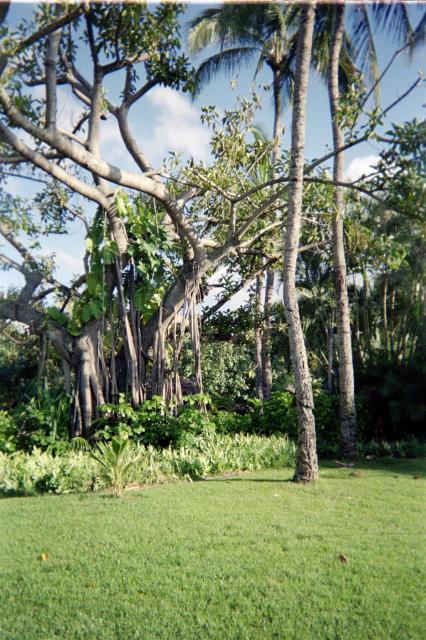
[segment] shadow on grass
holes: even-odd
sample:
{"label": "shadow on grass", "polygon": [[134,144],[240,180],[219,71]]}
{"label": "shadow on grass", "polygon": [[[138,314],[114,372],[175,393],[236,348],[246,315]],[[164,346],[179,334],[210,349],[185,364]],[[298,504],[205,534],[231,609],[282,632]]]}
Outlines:
{"label": "shadow on grass", "polygon": [[277,483],[282,484],[289,483],[293,482],[292,478],[284,478],[286,479],[278,478],[254,478],[246,476],[232,477],[225,477],[219,476],[205,479],[203,481],[214,482],[234,482],[267,483]]}
{"label": "shadow on grass", "polygon": [[[403,475],[410,476],[414,479],[419,480],[426,479],[426,458],[407,459],[399,458],[378,458],[369,460],[361,459],[355,461],[352,467],[338,466],[334,460],[324,460],[320,462],[320,479],[335,479],[337,480],[347,478],[359,479],[368,478],[368,472],[384,472],[396,476]],[[217,476],[203,479],[202,481],[217,482],[242,482],[280,484],[293,483],[293,477],[283,478],[277,478],[251,477],[248,475],[240,475],[238,476]]]}
{"label": "shadow on grass", "polygon": [[334,470],[339,470],[351,472],[363,471],[379,471],[393,474],[404,475],[408,475],[426,477],[426,458],[400,458],[391,457],[387,458],[376,458],[366,459],[364,458],[355,460],[353,467],[339,467],[334,460],[322,460],[319,468],[325,471]]}

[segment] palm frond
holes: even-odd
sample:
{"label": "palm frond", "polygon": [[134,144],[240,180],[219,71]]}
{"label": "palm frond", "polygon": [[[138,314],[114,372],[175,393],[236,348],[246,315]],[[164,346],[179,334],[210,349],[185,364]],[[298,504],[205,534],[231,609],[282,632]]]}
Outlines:
{"label": "palm frond", "polygon": [[77,436],[71,439],[71,446],[73,450],[80,451],[91,451],[92,448],[89,442],[83,437]]}
{"label": "palm frond", "polygon": [[231,49],[227,49],[211,56],[200,65],[195,76],[196,89],[194,95],[198,95],[202,88],[221,72],[223,72],[228,76],[238,70],[242,65],[246,65],[250,63],[255,55],[259,53],[259,50],[253,47],[239,47]]}
{"label": "palm frond", "polygon": [[190,22],[187,28],[187,43],[191,54],[196,54],[211,45],[219,43],[219,24],[217,16],[218,10],[216,9],[209,9],[205,11],[197,18]]}
{"label": "palm frond", "polygon": [[402,43],[407,44],[413,41],[414,32],[411,25],[407,7],[405,3],[392,1],[388,3],[378,2],[373,3],[372,8],[373,17],[377,28],[384,30],[397,41]]}
{"label": "palm frond", "polygon": [[353,7],[351,14],[352,18],[352,42],[354,47],[356,59],[359,63],[361,68],[365,73],[367,78],[367,82],[372,84],[376,83],[375,90],[376,103],[380,103],[380,87],[378,81],[380,73],[379,71],[377,54],[374,41],[370,17],[367,6],[363,4]]}
{"label": "palm frond", "polygon": [[413,40],[413,47],[416,48],[421,46],[426,43],[426,10],[425,10],[417,26],[414,31]]}
{"label": "palm frond", "polygon": [[262,44],[262,20],[261,5],[252,4],[248,5],[244,4],[235,5],[231,4],[225,4],[220,7],[203,11],[200,15],[189,23],[187,27],[189,47],[193,54],[208,46],[214,44],[218,45],[223,49],[237,45]]}
{"label": "palm frond", "polygon": [[295,34],[287,43],[285,54],[285,56],[280,66],[281,77],[280,84],[282,102],[284,106],[288,105],[291,101],[293,97],[294,87],[294,72],[296,60],[296,54],[297,38]]}

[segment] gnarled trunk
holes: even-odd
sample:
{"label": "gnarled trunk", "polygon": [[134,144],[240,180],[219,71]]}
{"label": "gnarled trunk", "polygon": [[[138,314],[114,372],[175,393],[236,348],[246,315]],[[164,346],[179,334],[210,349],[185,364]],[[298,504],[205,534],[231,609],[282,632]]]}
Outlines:
{"label": "gnarled trunk", "polygon": [[105,402],[101,379],[99,373],[99,351],[98,353],[100,321],[96,320],[88,323],[84,328],[82,334],[75,342],[75,372],[76,383],[74,403],[75,407],[72,434],[90,437],[93,433],[93,422],[97,415],[97,407]]}

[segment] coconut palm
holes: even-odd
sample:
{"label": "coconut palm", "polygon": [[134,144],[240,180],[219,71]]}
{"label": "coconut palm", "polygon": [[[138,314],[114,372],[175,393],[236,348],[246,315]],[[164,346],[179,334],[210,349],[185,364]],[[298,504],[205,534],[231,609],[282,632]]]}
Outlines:
{"label": "coconut palm", "polygon": [[[293,72],[296,41],[291,28],[292,21],[296,14],[295,10],[283,4],[225,4],[218,8],[206,10],[189,24],[189,35],[188,39],[191,51],[196,53],[209,46],[218,45],[221,50],[208,58],[199,66],[196,77],[198,91],[217,74],[223,71],[230,74],[238,70],[242,64],[252,64],[257,57],[255,76],[265,64],[272,72],[272,84],[274,113],[272,154],[271,152],[272,173],[271,178],[275,177],[275,170],[281,146],[282,128],[281,120],[283,107],[292,95],[293,87]],[[261,363],[256,362],[256,369],[261,365],[262,383],[262,398],[270,399],[272,384],[271,341],[271,310],[275,281],[275,271],[267,270],[264,298],[264,324],[261,339]]]}
{"label": "coconut palm", "polygon": [[312,482],[318,478],[318,467],[312,386],[299,310],[295,278],[301,222],[303,186],[305,131],[306,125],[306,108],[309,72],[311,63],[312,44],[315,18],[315,3],[304,4],[301,10],[300,25],[297,40],[295,82],[292,119],[291,142],[290,186],[288,197],[288,206],[287,227],[285,237],[283,282],[285,314],[287,319],[291,358],[295,379],[298,420],[298,450],[295,476],[295,480],[301,482]]}
{"label": "coconut palm", "polygon": [[[378,28],[386,29],[412,52],[424,39],[426,22],[424,14],[415,30],[411,25],[407,9],[403,3],[392,3],[385,5],[376,2],[370,10],[364,3],[350,9],[352,43],[345,47],[348,37],[345,31],[345,5],[337,3],[333,5],[322,5],[317,14],[316,34],[313,57],[319,70],[327,80],[334,148],[336,153],[334,157],[333,180],[338,183],[344,180],[344,153],[336,151],[344,146],[344,134],[339,120],[340,104],[340,91],[347,81],[352,72],[348,50],[352,49],[353,58],[359,61],[367,79],[372,84],[377,100],[379,99],[380,79],[373,33],[373,23]],[[332,222],[333,238],[333,263],[337,316],[337,330],[339,361],[339,379],[340,429],[343,455],[350,457],[356,456],[356,417],[353,362],[349,304],[346,280],[347,275],[345,254],[343,225],[344,201],[342,188],[336,186],[334,192],[334,213]]]}

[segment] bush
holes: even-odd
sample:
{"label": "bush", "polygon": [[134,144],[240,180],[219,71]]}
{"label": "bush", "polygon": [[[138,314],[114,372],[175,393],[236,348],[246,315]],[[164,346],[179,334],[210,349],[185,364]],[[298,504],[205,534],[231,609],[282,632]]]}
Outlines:
{"label": "bush", "polygon": [[16,436],[16,426],[13,417],[6,411],[0,409],[0,452],[11,453],[15,451],[17,447]]}
{"label": "bush", "polygon": [[365,443],[360,442],[358,445],[358,455],[361,457],[365,456],[378,457],[411,458],[415,458],[426,457],[426,444],[412,436],[402,440],[393,442],[381,441],[372,441]]}
{"label": "bush", "polygon": [[133,469],[138,461],[143,457],[143,453],[138,453],[133,443],[129,440],[121,440],[115,437],[108,443],[98,443],[94,450],[90,451],[90,455],[99,465],[99,474],[106,485],[112,487],[115,495],[120,498],[129,480]]}
{"label": "bush", "polygon": [[68,428],[70,417],[70,397],[62,390],[52,389],[45,380],[44,383],[38,386],[34,396],[26,397],[11,413],[0,412],[0,450],[6,451],[19,450],[31,451],[35,447],[44,450],[48,449],[62,454],[67,448]]}
{"label": "bush", "polygon": [[44,452],[39,449],[35,449],[30,453],[21,452],[9,455],[0,452],[0,494],[7,495],[34,495],[45,492],[59,494],[89,490],[97,474],[97,465],[89,456],[83,453],[72,453],[55,456],[48,452]]}
{"label": "bush", "polygon": [[252,435],[221,435],[208,428],[201,433],[192,437],[192,441],[178,448],[157,449],[151,446],[133,445],[126,441],[112,441],[119,444],[119,455],[115,452],[111,459],[112,443],[99,445],[90,453],[86,451],[55,456],[37,449],[30,454],[22,452],[10,455],[0,453],[0,495],[34,495],[45,492],[57,494],[84,491],[104,486],[112,486],[119,494],[127,483],[134,482],[139,484],[169,481],[178,478],[195,479],[210,475],[232,471],[239,471],[293,465],[295,457],[295,446],[285,437],[274,436],[269,438]]}
{"label": "bush", "polygon": [[[253,433],[269,436],[275,434],[287,435],[292,441],[297,441],[298,431],[297,411],[295,394],[289,391],[273,392],[271,399],[263,403],[263,407],[258,401],[252,401],[252,411],[246,415],[229,414],[225,416],[219,415],[213,419],[219,424],[218,430],[222,432],[236,432]],[[339,450],[340,442],[337,397],[322,390],[314,388],[315,416],[318,452],[324,455],[335,454]]]}
{"label": "bush", "polygon": [[[211,342],[204,339],[201,354],[201,362],[203,378],[203,386],[207,393],[214,399],[215,403],[223,408],[228,409],[232,407],[236,399],[242,399],[254,391],[254,381],[255,377],[251,350],[246,345],[218,339]],[[183,352],[182,362],[180,368],[182,377],[194,378],[193,361],[191,350],[187,348]]]}
{"label": "bush", "polygon": [[177,416],[172,415],[161,397],[155,396],[151,399],[144,402],[138,409],[134,409],[125,399],[124,394],[120,394],[119,403],[115,405],[105,405],[101,408],[102,416],[97,423],[97,436],[106,440],[116,437],[123,439],[131,438],[147,446],[151,445],[157,447],[179,446],[185,444],[186,438],[200,433],[213,424],[210,414],[200,410],[197,406],[202,400],[205,404],[209,402],[208,396],[199,394],[187,397]]}

